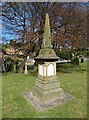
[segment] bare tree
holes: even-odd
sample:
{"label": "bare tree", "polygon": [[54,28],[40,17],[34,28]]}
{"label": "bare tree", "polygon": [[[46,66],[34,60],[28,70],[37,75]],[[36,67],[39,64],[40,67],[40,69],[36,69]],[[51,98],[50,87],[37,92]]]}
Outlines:
{"label": "bare tree", "polygon": [[[87,22],[86,7],[80,3],[72,3],[48,2],[42,3],[44,2],[28,2],[30,3],[24,2],[6,2],[2,3],[2,11],[3,25],[8,32],[9,30],[9,33],[14,34],[20,38],[21,38],[22,47],[21,48],[23,51],[25,56],[24,57],[24,63],[27,53],[25,52],[31,49],[33,53],[34,49],[37,45],[38,43],[38,46],[41,45],[43,36],[44,26],[45,14],[48,13],[50,18],[51,29],[52,35],[52,41],[62,46],[64,46],[66,42],[67,43],[72,46],[78,47],[82,46],[83,47],[87,45],[86,43],[87,39],[86,37],[87,35]],[[41,48],[39,47],[37,48],[39,48],[38,50]]]}

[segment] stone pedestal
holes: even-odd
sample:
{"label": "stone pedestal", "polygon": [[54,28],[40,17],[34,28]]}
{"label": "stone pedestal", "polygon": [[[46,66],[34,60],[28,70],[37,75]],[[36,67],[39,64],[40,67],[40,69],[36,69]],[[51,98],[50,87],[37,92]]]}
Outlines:
{"label": "stone pedestal", "polygon": [[58,98],[63,96],[63,91],[60,87],[60,83],[57,79],[56,74],[56,62],[46,62],[43,64],[38,64],[38,76],[35,82],[35,86],[33,92],[38,98],[45,102],[47,101],[54,100]]}
{"label": "stone pedestal", "polygon": [[36,82],[37,85],[35,87],[33,91],[34,94],[41,100],[45,102],[47,102],[51,100],[55,100],[56,99],[63,96],[63,91],[59,86],[60,82],[59,84],[59,81],[46,81],[48,82],[42,81],[38,79]]}

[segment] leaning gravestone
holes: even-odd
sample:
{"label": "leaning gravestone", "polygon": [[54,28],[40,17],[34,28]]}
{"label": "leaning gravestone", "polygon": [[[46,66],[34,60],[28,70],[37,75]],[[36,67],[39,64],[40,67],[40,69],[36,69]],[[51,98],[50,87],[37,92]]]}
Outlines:
{"label": "leaning gravestone", "polygon": [[29,93],[30,92],[25,92],[24,95],[28,101],[30,101],[31,104],[37,109],[41,111],[48,110],[46,109],[51,108],[59,104],[61,104],[73,98],[72,96],[67,93],[66,94],[60,86],[60,82],[57,78],[56,73],[56,63],[58,60],[58,58],[55,53],[53,49],[52,48],[51,40],[51,36],[49,20],[49,16],[50,15],[46,14],[45,26],[44,31],[43,41],[39,54],[35,59],[38,63],[38,76],[35,82],[35,85],[33,91]]}

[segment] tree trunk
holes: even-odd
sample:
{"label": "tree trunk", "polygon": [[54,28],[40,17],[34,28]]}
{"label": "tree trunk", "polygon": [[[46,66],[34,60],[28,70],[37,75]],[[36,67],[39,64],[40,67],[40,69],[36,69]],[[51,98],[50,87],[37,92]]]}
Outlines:
{"label": "tree trunk", "polygon": [[20,68],[20,72],[23,73],[24,71],[24,67],[26,60],[26,58],[24,58],[24,59],[21,63]]}
{"label": "tree trunk", "polygon": [[20,72],[23,73],[24,65],[24,61],[22,61],[20,67]]}

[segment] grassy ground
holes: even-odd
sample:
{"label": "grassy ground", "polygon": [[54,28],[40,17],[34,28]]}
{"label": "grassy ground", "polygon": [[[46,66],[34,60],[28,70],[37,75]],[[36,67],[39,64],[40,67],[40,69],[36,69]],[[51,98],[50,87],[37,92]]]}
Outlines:
{"label": "grassy ground", "polygon": [[2,117],[5,118],[86,118],[87,114],[87,73],[86,68],[87,64],[85,63],[84,63],[79,66],[85,69],[84,71],[78,71],[74,70],[70,73],[65,73],[57,72],[57,76],[59,81],[60,79],[61,86],[62,88],[76,98],[64,104],[51,109],[45,112],[40,112],[34,109],[23,96],[22,94],[26,89],[26,91],[28,90],[29,91],[33,89],[36,77],[36,74],[31,73],[28,75],[26,75],[18,73],[11,73],[3,74],[2,85],[2,106]]}

